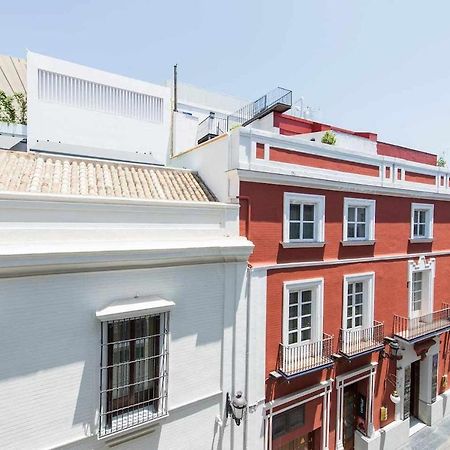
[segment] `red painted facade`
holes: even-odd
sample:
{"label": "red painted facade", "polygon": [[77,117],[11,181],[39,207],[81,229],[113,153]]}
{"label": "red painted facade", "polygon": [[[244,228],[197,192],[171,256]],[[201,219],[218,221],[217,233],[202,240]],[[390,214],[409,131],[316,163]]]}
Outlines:
{"label": "red painted facade", "polygon": [[[374,426],[376,430],[394,420],[395,408],[389,397],[395,388],[385,380],[395,378],[396,361],[381,357],[379,351],[350,359],[340,358],[330,367],[289,379],[276,379],[269,374],[278,369],[280,344],[283,340],[283,283],[290,281],[323,278],[323,332],[334,336],[333,351],[339,353],[339,335],[343,319],[343,281],[345,275],[375,272],[374,297],[374,320],[384,323],[384,336],[392,336],[394,315],[408,317],[408,260],[417,259],[417,255],[441,251],[443,255],[435,255],[434,310],[440,310],[443,302],[450,302],[450,280],[450,209],[447,201],[421,200],[406,196],[378,195],[331,190],[240,181],[240,195],[249,199],[241,204],[240,227],[242,235],[246,233],[256,246],[249,262],[254,266],[273,266],[267,273],[266,346],[266,401],[281,398],[367,365],[371,362],[378,362],[375,380],[374,415]],[[316,248],[283,248],[284,194],[288,192],[325,196],[325,246]],[[375,200],[375,245],[343,246],[344,197]],[[351,163],[336,159],[270,147],[270,160],[310,167],[379,176],[379,167]],[[432,242],[411,243],[411,205],[414,201],[434,205],[434,228]],[[314,448],[320,448],[320,428],[322,424],[322,401],[314,401],[306,404],[308,420],[294,433],[272,443],[273,449],[280,448],[294,436],[314,432]],[[283,135],[290,135],[335,128],[309,121],[275,114],[274,123]],[[378,153],[432,165],[436,165],[436,156],[378,142]],[[448,335],[444,332],[440,337],[442,351],[439,355],[438,381],[450,372]],[[336,430],[336,390],[332,389],[329,448],[335,448]],[[405,180],[417,183],[435,184],[434,176],[410,172],[405,175]],[[289,268],[276,268],[280,263],[311,263],[305,267]],[[380,412],[383,406],[388,408],[388,419],[382,422]],[[264,158],[264,146],[257,145],[257,158]],[[376,135],[372,133],[358,133],[376,142]],[[357,389],[364,390],[367,380],[357,383]],[[438,382],[439,393],[446,389]],[[357,133],[338,129],[353,134]]]}

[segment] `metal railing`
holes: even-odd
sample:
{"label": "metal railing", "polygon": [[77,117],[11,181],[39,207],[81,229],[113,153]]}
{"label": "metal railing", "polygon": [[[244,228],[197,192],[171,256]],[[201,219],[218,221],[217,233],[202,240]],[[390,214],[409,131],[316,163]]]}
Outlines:
{"label": "metal railing", "polygon": [[325,365],[332,363],[331,356],[333,352],[333,336],[323,333],[322,339],[316,341],[297,344],[298,345],[288,345],[280,344],[279,351],[279,370],[288,376],[306,371]]}
{"label": "metal railing", "polygon": [[244,126],[269,112],[279,106],[285,111],[292,106],[292,91],[284,88],[278,87],[253,102],[246,105],[227,117],[228,121],[228,131],[229,131],[236,126],[240,125]]}
{"label": "metal railing", "polygon": [[414,340],[420,337],[450,329],[450,305],[443,304],[444,308],[435,312],[413,318],[408,318],[395,315],[394,318],[394,335],[406,340]]}
{"label": "metal railing", "polygon": [[226,132],[227,130],[227,117],[218,117],[212,114],[199,123],[197,131],[197,141],[200,143],[212,137],[217,136]]}
{"label": "metal railing", "polygon": [[341,353],[347,356],[352,356],[369,351],[373,349],[381,348],[383,346],[384,336],[384,326],[382,322],[374,321],[372,326],[353,329],[340,329],[340,338],[339,347]]}

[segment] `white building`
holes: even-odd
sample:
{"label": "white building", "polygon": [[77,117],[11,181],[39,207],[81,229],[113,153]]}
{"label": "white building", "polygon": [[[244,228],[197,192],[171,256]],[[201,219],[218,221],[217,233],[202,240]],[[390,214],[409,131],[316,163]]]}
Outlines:
{"label": "white building", "polygon": [[[156,86],[29,53],[28,58],[28,127],[3,127],[0,139],[0,318],[2,334],[0,378],[0,440],[2,449],[38,449],[42,448],[93,449],[113,447],[128,449],[228,449],[257,448],[249,443],[247,419],[238,427],[227,412],[227,396],[242,390],[246,399],[249,383],[246,359],[250,341],[246,326],[252,309],[247,301],[247,261],[253,247],[247,239],[239,237],[238,205],[219,202],[195,172],[165,168],[172,135],[170,89]],[[16,145],[26,138],[28,151],[19,151]]]}

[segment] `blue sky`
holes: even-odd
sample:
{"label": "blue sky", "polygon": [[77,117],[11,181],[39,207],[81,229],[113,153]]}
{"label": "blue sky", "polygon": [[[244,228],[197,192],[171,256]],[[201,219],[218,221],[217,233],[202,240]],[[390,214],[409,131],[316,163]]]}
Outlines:
{"label": "blue sky", "polygon": [[285,0],[169,1],[152,1],[80,0],[68,2],[43,0],[39,2],[28,0],[2,4],[2,42],[0,53],[23,57],[26,48],[49,55],[154,82],[163,82],[170,77],[173,64],[178,62],[180,80],[213,90],[254,100],[277,85],[293,89],[295,98],[303,96],[307,104],[320,108],[321,120],[351,129],[378,132],[380,139],[440,153],[444,151],[450,155],[449,129],[450,123],[450,3],[440,0],[433,2],[394,0],[343,0],[325,1]]}

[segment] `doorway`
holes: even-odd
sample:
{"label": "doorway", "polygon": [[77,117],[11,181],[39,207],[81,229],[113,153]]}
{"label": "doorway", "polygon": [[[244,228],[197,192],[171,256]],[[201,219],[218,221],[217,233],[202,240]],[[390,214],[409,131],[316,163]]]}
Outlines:
{"label": "doorway", "polygon": [[343,445],[345,450],[354,450],[354,436],[356,428],[356,384],[352,384],[344,388],[343,415]]}
{"label": "doorway", "polygon": [[419,414],[419,401],[420,379],[420,360],[411,363],[411,381],[410,412],[410,416],[418,418]]}
{"label": "doorway", "polygon": [[282,445],[278,447],[278,450],[314,450],[314,432],[311,432],[296,438],[289,442]]}

